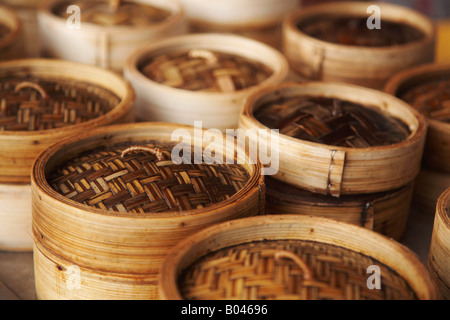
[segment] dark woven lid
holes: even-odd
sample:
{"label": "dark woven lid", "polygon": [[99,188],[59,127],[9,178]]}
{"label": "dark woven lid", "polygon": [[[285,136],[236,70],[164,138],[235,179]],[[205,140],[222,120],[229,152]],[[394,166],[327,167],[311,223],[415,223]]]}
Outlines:
{"label": "dark woven lid", "polygon": [[261,105],[254,113],[255,118],[270,129],[279,129],[279,133],[300,139],[329,145],[358,148],[387,145],[397,143],[407,139],[410,134],[410,130],[404,122],[370,106],[365,106],[335,98],[321,98],[300,96],[288,98],[281,97]]}
{"label": "dark woven lid", "polygon": [[59,79],[46,79],[42,78],[6,76],[0,79],[0,131],[30,131],[54,129],[77,124],[97,118],[110,111],[120,103],[120,98],[108,90],[96,85],[75,81]]}
{"label": "dark woven lid", "polygon": [[383,19],[381,22],[382,26],[380,29],[369,29],[367,26],[367,17],[343,16],[319,15],[297,22],[297,26],[299,30],[312,37],[325,41],[338,44],[355,46],[376,47],[383,47],[400,45],[409,43],[419,41],[425,38],[425,34],[420,29],[405,23],[399,23]]}
{"label": "dark woven lid", "polygon": [[82,14],[82,18],[83,22],[91,23],[103,26],[138,26],[153,25],[162,22],[171,16],[171,12],[165,9],[143,2],[132,1],[90,0],[80,0],[76,1],[64,1],[56,5],[53,9],[54,14],[67,19],[71,14],[66,12],[69,5],[78,5]]}
{"label": "dark woven lid", "polygon": [[170,157],[172,146],[159,144],[154,142],[143,142],[136,145],[122,144],[100,149],[91,150],[55,168],[48,178],[49,184],[57,191],[68,198],[92,207],[110,211],[130,213],[146,213],[176,211],[182,211],[207,207],[228,199],[244,187],[249,178],[249,174],[244,167],[238,164],[182,164],[174,164]]}
{"label": "dark woven lid", "polygon": [[440,121],[450,123],[450,80],[448,76],[441,79],[438,78],[433,80],[425,81],[409,88],[400,93],[399,97],[411,105],[416,109],[423,113],[426,117]]}
{"label": "dark woven lid", "polygon": [[172,52],[154,57],[142,63],[139,67],[140,71],[149,78],[156,82],[172,87],[186,90],[214,92],[232,92],[252,87],[257,85],[272,75],[273,71],[267,66],[259,62],[237,55],[209,50],[201,49],[193,49],[188,51]]}
{"label": "dark woven lid", "polygon": [[[376,300],[380,299],[393,300],[398,299],[402,300],[416,299],[416,295],[405,280],[393,270],[372,258],[348,249],[318,242],[292,240],[272,241],[267,240],[248,243],[226,248],[207,254],[199,259],[182,272],[178,280],[178,285],[183,298],[193,300],[209,299],[214,300],[224,299],[263,300],[280,299],[323,300],[327,299],[346,300]],[[381,289],[368,289],[367,280],[371,273],[367,273],[368,266],[376,265],[380,268],[381,282]]]}

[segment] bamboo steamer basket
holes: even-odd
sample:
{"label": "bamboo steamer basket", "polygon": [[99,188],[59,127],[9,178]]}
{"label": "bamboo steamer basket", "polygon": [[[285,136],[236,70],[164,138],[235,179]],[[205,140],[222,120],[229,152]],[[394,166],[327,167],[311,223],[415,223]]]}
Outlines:
{"label": "bamboo steamer basket", "polygon": [[[337,3],[326,3],[299,9],[286,17],[283,23],[283,50],[293,70],[303,76],[311,80],[336,81],[350,83],[378,89],[382,89],[389,78],[395,73],[412,66],[430,62],[434,60],[435,40],[436,35],[434,23],[427,17],[409,8],[396,5],[376,2],[370,4],[379,6],[381,14],[381,29],[383,29],[383,21],[407,24],[420,30],[425,34],[422,39],[398,45],[373,47],[366,45],[350,45],[325,41],[308,35],[297,27],[298,22],[309,21],[317,21],[322,18],[335,17],[340,15],[361,17],[367,20],[372,15],[367,13],[368,6],[367,2],[341,2]],[[336,29],[335,30],[328,34],[336,34]]]}
{"label": "bamboo steamer basket", "polygon": [[[173,248],[168,254],[161,269],[159,285],[162,299],[176,300],[181,299],[197,300],[206,299],[216,300],[231,299],[259,300],[272,299],[297,299],[304,300],[327,299],[346,299],[357,300],[362,299],[438,299],[439,292],[429,272],[412,251],[393,240],[367,229],[327,218],[302,215],[273,215],[253,217],[231,221],[210,227],[199,232]],[[381,281],[381,289],[368,289],[369,266],[380,267]]]}
{"label": "bamboo steamer basket", "polygon": [[[450,80],[450,65],[434,63],[410,68],[394,75],[386,85],[385,90],[386,92],[402,99],[411,104],[415,109],[419,106],[414,105],[414,101],[418,101],[421,97],[419,96],[410,99],[406,94],[410,91],[427,84],[431,86],[426,89],[429,97],[423,97],[423,104],[430,105],[433,103],[433,96],[437,97],[437,102],[442,104],[443,100],[445,96],[440,97],[438,93],[445,94],[444,89],[432,86],[434,81],[440,81],[444,82]],[[450,115],[445,116],[444,114],[440,116],[429,113],[423,109],[418,109],[425,114],[428,119],[429,125],[425,147],[424,156],[424,161],[425,165],[434,170],[450,173],[450,142]],[[441,109],[436,109],[436,111],[444,112],[450,109],[444,105]]]}
{"label": "bamboo steamer basket", "polygon": [[[64,0],[46,0],[38,13],[38,19],[42,44],[43,55],[68,60],[90,64],[120,72],[122,72],[126,59],[133,51],[147,43],[163,38],[187,32],[187,25],[183,10],[176,0],[135,0],[131,1],[109,0],[97,0],[96,4],[105,6],[110,5],[114,13],[111,21],[104,21],[108,16],[103,11],[95,12],[96,8],[89,8],[92,21],[82,20],[80,29],[66,27],[70,16],[62,17],[54,13],[55,7],[60,6],[79,5],[84,17],[87,9],[83,9],[81,5],[92,6],[92,1],[81,0],[76,3]],[[135,12],[128,12],[124,7],[131,4],[150,6],[167,11],[170,15],[163,20],[154,23],[138,20]],[[129,19],[122,21],[120,15],[124,15]],[[141,12],[141,16],[145,16],[145,10],[136,11]]]}
{"label": "bamboo steamer basket", "polygon": [[37,17],[37,13],[38,9],[42,2],[42,0],[4,0],[3,3],[7,6],[15,11],[23,25],[23,42],[25,57],[30,58],[36,58],[40,57],[40,42],[39,37]]}
{"label": "bamboo steamer basket", "polygon": [[222,1],[188,0],[180,0],[189,21],[191,32],[222,32],[226,33],[230,32],[251,38],[263,42],[276,48],[281,48],[281,23],[284,16],[291,11],[299,6],[299,0],[248,0],[244,1],[240,0]]}
{"label": "bamboo steamer basket", "polygon": [[[285,58],[276,50],[262,43],[236,35],[208,33],[183,35],[160,41],[139,50],[129,57],[124,72],[125,79],[129,80],[136,92],[137,98],[136,104],[138,121],[163,121],[191,125],[196,121],[202,121],[203,126],[210,128],[216,128],[220,130],[233,129],[238,126],[239,113],[245,99],[253,90],[270,86],[281,82],[287,77],[289,69]],[[208,62],[207,58],[215,54],[226,54],[241,58],[264,65],[272,70],[272,74],[261,82],[241,90],[224,89],[220,91],[192,90],[183,89],[155,81],[142,73],[141,68],[148,60],[163,54],[190,50],[200,51],[204,55],[206,50],[205,66]],[[186,80],[182,78],[181,83],[193,83],[197,80]],[[232,76],[225,74],[226,81]]]}
{"label": "bamboo steamer basket", "polygon": [[[0,5],[0,60],[7,60],[15,58],[20,58],[24,56],[22,51],[24,43],[23,36],[23,24],[18,15],[15,11],[11,9],[4,5]],[[1,29],[5,28],[5,30]]]}
{"label": "bamboo steamer basket", "polygon": [[[247,99],[241,114],[239,127],[245,131],[249,129],[270,129],[255,118],[255,113],[263,106],[271,103],[280,99],[288,99],[307,97],[333,99],[355,103],[361,106],[370,106],[375,110],[383,110],[386,116],[384,120],[397,118],[409,127],[410,134],[404,140],[388,145],[378,145],[367,147],[351,147],[327,144],[300,139],[272,130],[269,136],[279,141],[278,146],[273,152],[279,155],[278,171],[273,175],[274,178],[308,191],[337,197],[349,194],[364,194],[380,192],[397,189],[413,181],[419,172],[427,126],[426,119],[418,112],[402,101],[390,95],[377,90],[343,83],[312,82],[308,83],[285,83],[255,92]],[[330,126],[331,134],[335,128]],[[247,138],[253,140],[250,134]]]}
{"label": "bamboo steamer basket", "polygon": [[[32,251],[30,172],[34,159],[44,150],[54,143],[70,135],[113,123],[130,122],[134,120],[133,104],[134,100],[134,92],[131,86],[121,77],[109,71],[95,67],[71,62],[48,59],[26,59],[0,62],[0,74],[2,90],[1,101],[2,99],[0,142],[2,152],[0,159],[0,249],[15,251]],[[98,112],[88,112],[89,101],[102,107]]]}
{"label": "bamboo steamer basket", "polygon": [[450,299],[450,263],[449,265],[450,257],[450,186],[441,195],[438,199],[436,207],[436,212],[433,229],[429,254],[428,261],[429,267],[436,279],[442,294],[442,297],[448,300]]}
{"label": "bamboo steamer basket", "polygon": [[413,192],[413,182],[407,185],[398,189],[379,193],[359,195],[344,195],[339,198],[314,193],[300,189],[268,176],[266,179],[266,208],[268,214],[295,214],[319,216],[325,217],[364,227],[375,231],[399,241],[403,235],[405,231],[410,209]]}
{"label": "bamboo steamer basket", "polygon": [[[240,148],[220,152],[222,134],[213,134],[214,142],[207,145],[206,132],[190,126],[154,122],[118,125],[96,129],[90,133],[69,138],[49,148],[38,157],[32,170],[33,234],[35,244],[39,250],[35,255],[36,261],[35,275],[39,299],[69,298],[74,299],[94,298],[99,299],[158,299],[155,279],[167,251],[187,236],[213,224],[237,218],[256,215],[264,211],[264,179],[259,162],[253,160]],[[172,146],[179,137],[185,145],[194,146],[196,153],[199,149],[215,147],[217,157],[237,157],[238,163],[224,165],[208,164],[206,155],[201,166],[194,167],[189,164],[175,164],[170,158]],[[61,275],[68,265],[79,266],[81,273],[81,286],[78,291],[65,292],[63,288],[69,280]],[[164,151],[161,155],[137,151],[121,154],[130,146],[150,144]],[[81,174],[77,177],[64,170],[71,171],[72,165]],[[50,267],[59,261],[64,264],[61,270]],[[83,277],[84,272],[87,277],[85,287]],[[76,194],[74,189],[69,189],[72,183],[76,188]],[[97,195],[88,195],[95,191]],[[75,161],[79,156],[82,161]]]}

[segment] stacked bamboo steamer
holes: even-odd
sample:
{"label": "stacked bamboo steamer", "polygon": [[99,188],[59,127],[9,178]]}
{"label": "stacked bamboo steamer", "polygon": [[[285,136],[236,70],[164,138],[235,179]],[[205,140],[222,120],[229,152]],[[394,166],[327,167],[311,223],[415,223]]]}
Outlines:
{"label": "stacked bamboo steamer", "polygon": [[[264,181],[259,163],[238,147],[225,149],[225,137],[222,133],[209,135],[204,129],[198,136],[194,127],[167,123],[134,123],[99,128],[91,132],[69,138],[49,148],[37,158],[32,170],[33,226],[36,290],[38,299],[158,299],[157,279],[160,266],[168,250],[186,237],[208,226],[233,219],[256,215],[264,211]],[[173,151],[177,146],[183,149],[182,159],[175,160]],[[213,160],[206,152],[206,147],[215,149]],[[225,158],[236,160],[231,164],[225,164]],[[78,271],[78,278],[72,278],[74,269]]]}
{"label": "stacked bamboo steamer", "polygon": [[[248,135],[249,145],[253,144],[267,150],[272,156],[279,155],[278,170],[267,179],[267,205],[269,213],[288,212],[294,213],[322,215],[364,226],[399,240],[404,232],[410,207],[413,181],[419,172],[427,126],[426,119],[417,111],[401,100],[377,90],[343,83],[311,82],[307,83],[285,83],[255,92],[247,99],[240,118],[240,128],[246,130],[258,130],[279,143],[277,149],[275,144],[263,144],[265,135]],[[269,183],[270,179],[278,179],[277,183]]]}
{"label": "stacked bamboo steamer", "polygon": [[19,58],[24,57],[23,50],[24,43],[23,32],[23,23],[19,17],[16,11],[6,6],[2,5],[0,7],[0,60],[6,60],[14,58]]}
{"label": "stacked bamboo steamer", "polygon": [[37,17],[37,13],[39,7],[43,1],[41,0],[3,0],[4,5],[8,6],[10,8],[15,11],[22,23],[23,27],[23,44],[26,57],[31,58],[36,58],[40,57],[40,48],[39,31]]}
{"label": "stacked bamboo steamer", "polygon": [[279,49],[281,48],[281,23],[283,18],[286,14],[299,7],[300,0],[238,0],[218,1],[196,0],[180,0],[181,3],[186,13],[188,19],[191,32],[211,32],[234,33],[260,41]]}
{"label": "stacked bamboo steamer", "polygon": [[190,125],[194,125],[196,121],[201,121],[204,127],[222,130],[238,128],[239,114],[245,99],[252,91],[282,82],[287,77],[289,69],[286,59],[280,52],[269,46],[255,40],[232,34],[203,33],[176,36],[156,42],[134,52],[129,58],[124,70],[124,76],[132,85],[136,93],[136,116],[139,121],[163,121]]}
{"label": "stacked bamboo steamer", "polygon": [[0,249],[15,251],[31,251],[33,244],[31,234],[31,205],[30,172],[34,159],[44,150],[54,143],[70,135],[100,126],[114,123],[134,121],[133,103],[134,99],[134,91],[124,79],[109,71],[97,67],[59,60],[35,59],[7,61],[0,63],[1,93],[0,122],[0,144],[2,152],[0,159]]}
{"label": "stacked bamboo steamer", "polygon": [[450,108],[447,103],[449,99],[446,87],[447,87],[450,79],[450,66],[438,63],[434,63],[415,67],[409,68],[393,76],[386,85],[385,91],[404,100],[412,106],[421,112],[428,118],[429,126],[426,141],[422,167],[416,183],[414,200],[416,205],[430,214],[434,214],[436,207],[436,202],[439,197],[450,185]]}
{"label": "stacked bamboo steamer", "polygon": [[[170,36],[184,33],[188,30],[184,13],[177,0],[140,0],[123,2],[119,0],[101,0],[91,1],[81,0],[76,2],[64,0],[46,0],[40,10],[38,16],[42,45],[43,55],[63,59],[91,64],[121,72],[127,56],[146,43]],[[77,6],[82,14],[83,18],[78,29],[75,24],[75,13],[66,13],[70,6]]]}
{"label": "stacked bamboo steamer", "polygon": [[[182,299],[189,300],[228,300],[232,299],[249,300],[280,299],[311,300],[328,299],[375,300],[388,299],[411,300],[415,299],[432,300],[440,299],[439,292],[432,276],[426,268],[410,250],[393,240],[360,227],[321,217],[290,215],[279,215],[275,216],[262,216],[239,219],[207,228],[188,238],[170,251],[161,269],[159,285],[162,298],[172,300]],[[253,309],[256,312],[264,314],[264,310]],[[372,279],[377,273],[379,281]]]}
{"label": "stacked bamboo steamer", "polygon": [[295,11],[285,18],[283,24],[283,50],[295,75],[301,79],[345,82],[383,90],[386,81],[394,74],[409,67],[433,61],[435,48],[435,27],[433,21],[419,12],[406,7],[390,4],[374,2],[369,4],[378,7],[379,12],[375,17],[381,18],[381,29],[370,30],[368,25],[371,20],[372,13],[368,11],[369,6],[368,2],[349,1],[326,3],[306,7]]}
{"label": "stacked bamboo steamer", "polygon": [[437,200],[436,211],[428,259],[428,264],[430,269],[435,277],[441,292],[443,298],[450,300],[450,263],[449,265],[450,257],[450,186],[441,195]]}

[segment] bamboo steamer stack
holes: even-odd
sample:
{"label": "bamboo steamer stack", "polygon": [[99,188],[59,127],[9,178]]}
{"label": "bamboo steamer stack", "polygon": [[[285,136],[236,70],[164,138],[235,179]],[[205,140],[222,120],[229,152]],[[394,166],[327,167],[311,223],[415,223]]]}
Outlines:
{"label": "bamboo steamer stack", "polygon": [[450,185],[450,111],[448,89],[450,82],[450,65],[434,63],[415,67],[409,68],[393,76],[386,85],[385,90],[386,92],[402,99],[424,114],[428,120],[429,126],[425,146],[422,168],[416,183],[414,200],[416,205],[431,214],[434,214],[436,207],[436,202],[439,197]]}
{"label": "bamboo steamer stack", "polygon": [[3,4],[14,10],[17,14],[23,26],[23,44],[25,53],[25,57],[30,58],[36,58],[40,57],[40,44],[37,17],[37,13],[39,7],[43,1],[41,0],[3,0]]}
{"label": "bamboo steamer stack", "polygon": [[124,76],[132,84],[137,96],[136,107],[138,121],[161,121],[191,125],[200,120],[204,127],[222,130],[238,128],[239,114],[245,99],[253,90],[280,83],[287,77],[289,69],[286,59],[280,52],[260,42],[237,35],[212,33],[182,35],[159,41],[138,50],[130,56],[124,70]]}
{"label": "bamboo steamer stack", "polygon": [[[431,19],[409,8],[391,4],[372,2],[371,3],[354,1],[340,2],[326,3],[306,7],[295,11],[285,18],[283,24],[283,50],[295,75],[301,79],[312,80],[337,81],[381,89],[392,75],[411,66],[432,62],[434,58],[435,44],[435,26]],[[371,29],[372,18],[381,18],[380,29]],[[368,9],[375,7],[375,14]]]}
{"label": "bamboo steamer stack", "polygon": [[[259,163],[238,147],[224,149],[225,137],[222,133],[211,133],[189,126],[154,122],[126,124],[99,128],[92,132],[69,138],[49,148],[37,158],[32,171],[33,221],[36,291],[37,299],[158,299],[157,279],[160,266],[168,250],[186,237],[210,225],[234,219],[256,215],[264,211],[264,181]],[[78,270],[78,286],[74,286],[72,270]],[[225,164],[224,158],[236,160],[231,164]],[[215,151],[213,156],[209,153],[212,147]]]}
{"label": "bamboo steamer stack", "polygon": [[438,199],[436,206],[436,211],[428,260],[428,264],[433,275],[435,276],[443,298],[449,300],[450,300],[450,267],[449,263],[450,257],[450,187],[444,191]]}
{"label": "bamboo steamer stack", "polygon": [[0,158],[0,249],[15,251],[31,251],[33,244],[31,234],[31,205],[30,172],[34,159],[44,150],[54,143],[70,135],[97,127],[114,123],[134,121],[133,103],[134,99],[134,91],[124,79],[109,71],[95,67],[66,61],[46,59],[8,60],[0,64],[1,105],[0,110],[0,149],[2,150]]}
{"label": "bamboo steamer stack", "polygon": [[410,207],[413,181],[419,172],[427,126],[425,117],[403,101],[378,90],[343,83],[311,82],[307,83],[285,83],[255,92],[247,100],[241,114],[239,127],[244,130],[260,130],[279,144],[264,144],[265,136],[247,135],[249,145],[254,144],[274,155],[279,155],[278,168],[267,180],[267,203],[268,213],[294,213],[325,216],[363,226],[399,240],[405,229]]}
{"label": "bamboo steamer stack", "polygon": [[[439,299],[439,292],[432,276],[414,253],[399,243],[372,231],[356,226],[321,217],[290,215],[274,215],[239,219],[207,228],[188,238],[170,251],[161,269],[159,285],[162,298],[170,300],[229,300],[233,299],[254,300],[276,299],[317,300],[322,299],[349,300],[415,300],[432,300]],[[372,279],[377,275],[381,277],[377,280]]]}
{"label": "bamboo steamer stack", "polygon": [[16,12],[4,5],[0,5],[0,60],[8,60],[10,59],[24,57],[23,52],[24,41],[23,36],[23,24]]}
{"label": "bamboo steamer stack", "polygon": [[[38,17],[42,45],[43,55],[63,59],[91,64],[121,72],[124,66],[127,56],[146,43],[159,39],[187,32],[187,26],[183,10],[177,0],[134,0],[130,1],[110,0],[99,0],[93,1],[81,0],[76,2],[64,0],[46,0],[39,12]],[[78,28],[76,24],[76,11],[71,10],[79,10],[83,18]],[[76,5],[80,9],[74,9]]]}
{"label": "bamboo steamer stack", "polygon": [[299,0],[226,0],[217,1],[196,0],[180,0],[189,21],[190,31],[194,33],[201,32],[209,32],[234,33],[260,41],[272,46],[278,49],[281,48],[281,23],[283,18],[286,14],[299,7]]}

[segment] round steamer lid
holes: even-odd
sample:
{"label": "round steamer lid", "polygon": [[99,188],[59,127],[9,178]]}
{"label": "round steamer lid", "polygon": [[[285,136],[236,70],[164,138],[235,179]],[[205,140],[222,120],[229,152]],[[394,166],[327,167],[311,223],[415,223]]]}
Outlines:
{"label": "round steamer lid", "polygon": [[[406,281],[390,268],[372,258],[348,249],[318,242],[308,241],[279,240],[275,241],[258,241],[225,248],[208,254],[198,260],[188,267],[181,275],[179,279],[180,292],[184,299],[192,300],[205,299],[231,299],[264,300],[282,299],[319,300],[409,300],[417,298],[415,294]],[[367,284],[368,277],[367,270],[368,266],[377,266],[383,278],[383,290],[370,289]]]}
{"label": "round steamer lid", "polygon": [[68,5],[78,5],[83,16],[83,22],[96,24],[102,26],[148,26],[155,25],[168,19],[172,14],[172,12],[161,7],[155,6],[150,3],[135,1],[107,0],[102,0],[90,1],[83,0],[79,1],[63,1],[54,6],[53,11],[56,15],[64,18],[68,16],[66,12]]}
{"label": "round steamer lid", "polygon": [[5,75],[0,78],[0,131],[34,131],[55,129],[77,124],[98,118],[109,112],[120,103],[121,99],[114,93],[97,85],[73,80],[41,76],[25,75]]}
{"label": "round steamer lid", "polygon": [[369,29],[367,26],[368,21],[366,17],[361,17],[349,14],[322,15],[318,15],[302,20],[297,23],[297,28],[301,31],[310,36],[327,42],[351,46],[374,47],[385,47],[402,45],[422,40],[425,38],[425,34],[419,29],[409,24],[392,21],[385,19],[381,20],[382,27]]}
{"label": "round steamer lid", "polygon": [[158,55],[141,63],[138,67],[144,75],[156,82],[176,88],[195,91],[222,92],[233,92],[255,86],[262,82],[271,76],[273,72],[270,68],[262,63],[233,54],[220,52],[214,50],[202,49],[192,49],[188,51],[169,52]]}
{"label": "round steamer lid", "polygon": [[130,213],[147,213],[192,210],[207,207],[216,203],[226,200],[243,188],[250,176],[243,166],[236,164],[206,164],[204,161],[200,164],[191,163],[187,164],[176,164],[170,159],[173,146],[160,144],[159,142],[133,142],[133,145],[123,143],[108,147],[91,150],[79,155],[75,158],[65,162],[54,169],[47,178],[50,185],[61,194],[70,199],[92,207],[109,211]]}
{"label": "round steamer lid", "polygon": [[255,112],[255,118],[270,129],[279,129],[279,133],[303,140],[330,145],[346,147],[363,148],[377,146],[390,145],[407,139],[410,134],[408,126],[400,120],[374,107],[366,106],[356,103],[334,98],[311,97],[305,96],[289,97],[276,96],[275,98],[261,105]]}
{"label": "round steamer lid", "polygon": [[388,300],[429,299],[439,299],[437,288],[428,270],[410,250],[389,238],[363,228],[330,219],[300,215],[268,215],[238,219],[211,226],[191,236],[171,249],[160,269],[159,288],[162,299],[209,300],[227,300],[236,299],[247,300],[282,299],[313,300],[330,299],[345,300],[384,299]]}

